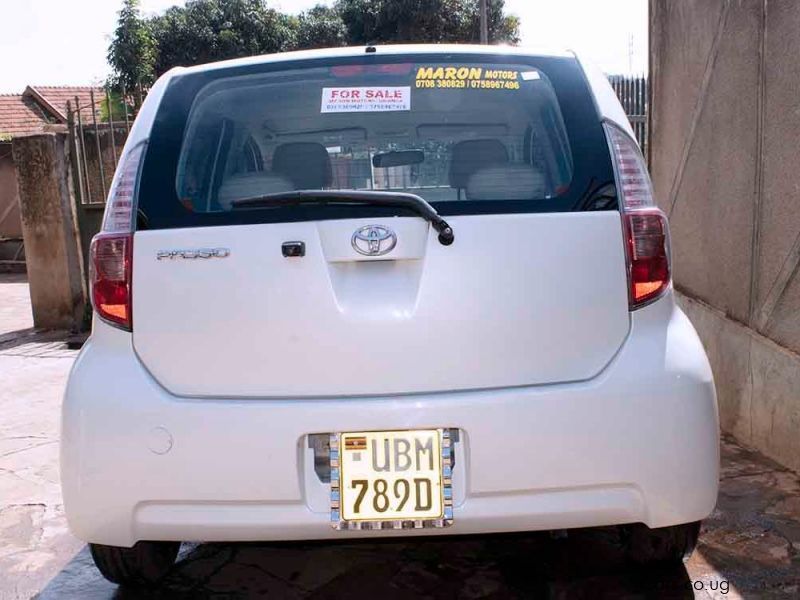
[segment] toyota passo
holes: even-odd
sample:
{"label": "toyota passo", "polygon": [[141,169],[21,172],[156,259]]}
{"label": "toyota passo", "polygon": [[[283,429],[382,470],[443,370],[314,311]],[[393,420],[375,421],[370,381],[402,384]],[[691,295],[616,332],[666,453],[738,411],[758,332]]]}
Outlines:
{"label": "toyota passo", "polygon": [[143,585],[157,580],[174,562],[181,541],[308,540],[447,535],[616,526],[629,555],[643,561],[678,561],[692,551],[702,519],[715,507],[718,473],[718,418],[711,370],[695,330],[676,304],[671,283],[669,223],[654,201],[646,166],[622,108],[603,74],[575,55],[478,46],[392,46],[287,53],[171,70],[151,88],[127,140],[91,251],[93,332],[71,372],[63,406],[62,477],[66,513],[73,533],[89,543],[98,568],[112,581]]}

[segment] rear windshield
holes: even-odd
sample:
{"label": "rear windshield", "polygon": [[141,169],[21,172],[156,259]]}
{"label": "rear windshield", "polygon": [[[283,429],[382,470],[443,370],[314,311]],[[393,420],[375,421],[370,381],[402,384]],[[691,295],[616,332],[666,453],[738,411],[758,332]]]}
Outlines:
{"label": "rear windshield", "polygon": [[403,213],[402,209],[366,206],[290,206],[244,209],[238,201],[298,190],[377,190],[411,192],[424,198],[443,214],[561,211],[609,208],[608,194],[597,191],[613,180],[607,148],[591,98],[574,60],[553,58],[546,62],[460,57],[456,60],[441,55],[388,62],[373,60],[261,65],[261,69],[222,70],[178,78],[168,89],[157,116],[145,160],[139,194],[140,225],[149,228],[351,217]]}

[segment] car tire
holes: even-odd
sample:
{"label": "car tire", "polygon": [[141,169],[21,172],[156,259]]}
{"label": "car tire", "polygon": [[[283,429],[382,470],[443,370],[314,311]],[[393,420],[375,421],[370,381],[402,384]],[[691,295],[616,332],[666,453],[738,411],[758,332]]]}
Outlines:
{"label": "car tire", "polygon": [[626,555],[630,561],[642,565],[665,564],[679,564],[688,560],[697,545],[700,529],[701,521],[667,527],[651,529],[642,524],[636,524],[623,527],[622,535],[625,540]]}
{"label": "car tire", "polygon": [[144,587],[152,585],[159,581],[169,570],[174,564],[180,548],[180,542],[165,542],[139,541],[133,547],[129,548],[96,544],[89,544],[91,554],[97,568],[106,579],[123,586],[136,587]]}

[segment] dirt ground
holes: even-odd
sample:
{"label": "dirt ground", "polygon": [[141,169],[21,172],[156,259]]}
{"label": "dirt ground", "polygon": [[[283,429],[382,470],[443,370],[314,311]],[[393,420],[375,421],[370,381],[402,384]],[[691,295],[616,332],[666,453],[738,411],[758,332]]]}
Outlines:
{"label": "dirt ground", "polygon": [[723,441],[723,470],[718,507],[704,524],[699,547],[686,566],[664,570],[646,570],[623,563],[611,530],[572,531],[562,537],[544,533],[388,541],[378,543],[184,544],[179,561],[159,587],[146,593],[122,591],[104,580],[94,568],[85,545],[70,535],[65,523],[58,479],[58,431],[59,407],[66,378],[77,352],[65,348],[63,332],[35,332],[32,328],[26,281],[18,276],[0,275],[0,600],[24,598],[59,599],[243,597],[302,598],[549,598],[800,598],[800,477],[726,437]]}

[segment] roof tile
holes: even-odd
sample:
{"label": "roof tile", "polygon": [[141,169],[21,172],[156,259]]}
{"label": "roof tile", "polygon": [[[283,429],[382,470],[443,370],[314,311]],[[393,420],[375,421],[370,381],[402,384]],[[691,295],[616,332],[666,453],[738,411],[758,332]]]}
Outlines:
{"label": "roof tile", "polygon": [[73,109],[75,108],[75,97],[78,96],[78,101],[82,109],[82,117],[91,119],[91,112],[87,109],[91,103],[91,93],[94,92],[94,99],[97,106],[97,116],[99,119],[99,106],[101,101],[104,97],[105,92],[102,87],[79,86],[30,86],[45,98],[49,102],[58,109],[65,114],[67,102],[71,102]]}
{"label": "roof tile", "polygon": [[29,86],[61,114],[54,114],[47,106],[42,104],[28,89],[22,94],[0,94],[0,136],[6,134],[12,136],[40,132],[49,124],[62,122],[66,111],[67,101],[71,102],[74,108],[76,95],[81,108],[81,116],[85,123],[91,123],[91,92],[94,91],[96,118],[100,118],[100,102],[104,96],[104,91],[100,87],[78,86]]}

